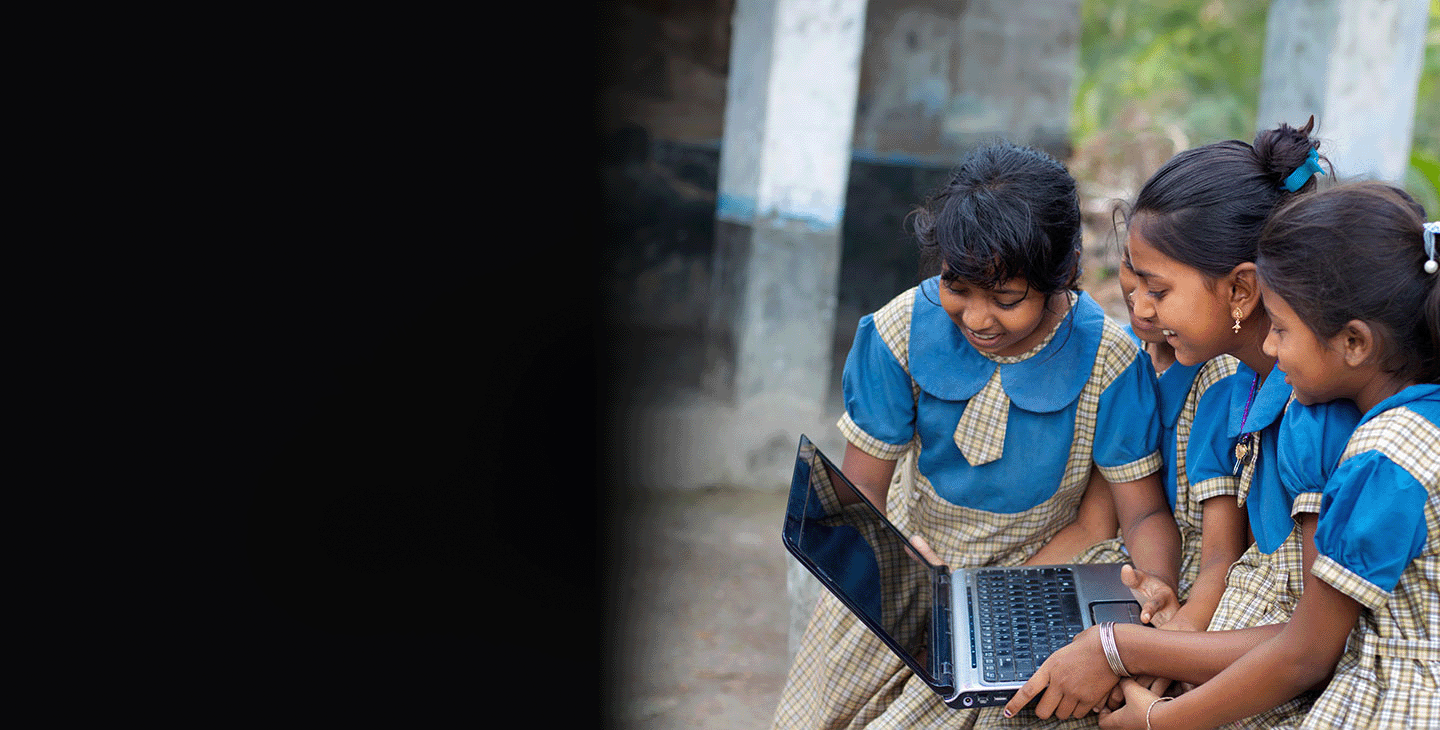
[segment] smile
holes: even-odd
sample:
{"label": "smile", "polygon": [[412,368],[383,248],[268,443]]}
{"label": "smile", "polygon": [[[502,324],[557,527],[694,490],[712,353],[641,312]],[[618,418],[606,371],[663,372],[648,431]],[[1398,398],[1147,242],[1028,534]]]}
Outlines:
{"label": "smile", "polygon": [[983,341],[992,341],[996,339],[1000,336],[999,334],[987,335],[983,335],[972,330],[965,330],[969,336],[975,339]]}
{"label": "smile", "polygon": [[1166,336],[1175,336],[1178,334],[1174,330],[1166,329],[1161,329],[1161,333]]}

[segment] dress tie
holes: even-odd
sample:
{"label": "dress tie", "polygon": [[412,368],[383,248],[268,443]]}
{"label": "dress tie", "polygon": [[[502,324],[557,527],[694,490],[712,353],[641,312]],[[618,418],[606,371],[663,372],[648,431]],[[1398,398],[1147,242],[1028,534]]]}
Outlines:
{"label": "dress tie", "polygon": [[954,435],[954,440],[961,453],[972,466],[978,466],[997,460],[1002,456],[1010,403],[1001,384],[1001,372],[998,366],[984,387],[970,399],[957,425]]}

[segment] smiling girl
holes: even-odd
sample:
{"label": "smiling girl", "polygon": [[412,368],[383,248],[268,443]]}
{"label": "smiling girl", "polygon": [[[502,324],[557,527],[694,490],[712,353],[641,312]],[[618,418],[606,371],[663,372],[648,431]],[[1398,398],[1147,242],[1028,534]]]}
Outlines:
{"label": "smiling girl", "polygon": [[[1126,683],[1126,708],[1106,719],[1105,726],[1164,729],[1210,727],[1258,712],[1331,679],[1301,727],[1433,727],[1440,719],[1440,696],[1435,687],[1440,658],[1440,518],[1440,292],[1434,262],[1436,223],[1427,235],[1422,208],[1402,191],[1379,182],[1337,187],[1281,209],[1266,227],[1257,264],[1270,327],[1264,350],[1276,357],[1300,404],[1351,401],[1364,413],[1324,491],[1314,539],[1315,558],[1294,615],[1281,631],[1196,690],[1170,703]],[[1282,435],[1282,450],[1291,445],[1289,431]]]}
{"label": "smiling girl", "polygon": [[[1162,482],[1182,538],[1182,560],[1177,592],[1184,606],[1164,627],[1171,630],[1205,630],[1223,589],[1226,569],[1245,551],[1248,542],[1243,513],[1236,504],[1232,480],[1208,480],[1203,491],[1191,483],[1186,469],[1187,445],[1202,401],[1208,409],[1223,408],[1219,398],[1203,399],[1209,388],[1237,371],[1237,360],[1225,353],[1199,363],[1180,363],[1150,309],[1148,317],[1136,313],[1136,300],[1142,293],[1142,282],[1134,270],[1128,245],[1122,245],[1118,278],[1129,316],[1128,330],[1150,358],[1157,375],[1162,453],[1165,463]],[[1124,542],[1118,537],[1096,545],[1081,554],[1081,561],[1107,562],[1125,559]]]}
{"label": "smiling girl", "polygon": [[[938,559],[952,567],[1068,563],[1081,548],[1121,531],[1135,563],[1156,579],[1144,608],[1160,622],[1175,611],[1180,539],[1161,487],[1156,393],[1150,361],[1089,295],[1076,291],[1080,270],[1080,216],[1075,181],[1060,162],[1035,149],[1004,143],[967,154],[948,183],[912,215],[915,232],[932,276],[861,320],[843,374],[845,412],[838,425],[848,442],[841,469],[902,529],[928,542]],[[824,592],[807,630],[781,698],[776,728],[989,726],[1000,708],[952,710],[834,598]],[[1093,469],[1112,484],[1113,512],[1092,529],[1080,509]]]}
{"label": "smiling girl", "polygon": [[[1227,354],[1237,360],[1236,372],[1211,386],[1200,400],[1183,452],[1191,499],[1204,499],[1202,565],[1179,622],[1209,631],[1175,632],[1130,625],[1115,625],[1112,644],[1102,644],[1099,628],[1089,629],[1052,657],[1005,708],[1013,713],[1039,695],[1036,711],[1041,718],[1069,707],[1079,713],[1103,700],[1126,674],[1163,677],[1194,685],[1209,679],[1289,620],[1303,589],[1303,577],[1314,555],[1310,545],[1323,487],[1360,415],[1351,403],[1335,402],[1311,406],[1290,404],[1291,387],[1263,345],[1270,328],[1256,272],[1257,246],[1264,223],[1280,205],[1312,194],[1320,168],[1317,142],[1309,137],[1313,121],[1298,130],[1285,124],[1258,134],[1253,144],[1233,140],[1197,147],[1174,156],[1144,184],[1127,218],[1127,250],[1133,270],[1143,284],[1135,299],[1135,317],[1155,322],[1180,365],[1197,365]],[[1314,696],[1301,696],[1245,720],[1241,726],[1284,727],[1302,719]],[[1293,430],[1305,451],[1283,455],[1278,447],[1282,430]],[[1216,635],[1217,630],[1259,627],[1258,632]],[[1144,651],[1146,661],[1132,660],[1134,651]]]}

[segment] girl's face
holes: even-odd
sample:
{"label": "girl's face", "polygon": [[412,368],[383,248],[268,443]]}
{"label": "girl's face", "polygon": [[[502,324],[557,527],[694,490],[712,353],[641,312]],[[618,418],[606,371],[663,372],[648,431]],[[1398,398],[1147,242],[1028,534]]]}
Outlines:
{"label": "girl's face", "polygon": [[1263,302],[1272,324],[1263,345],[1266,354],[1276,358],[1278,367],[1286,373],[1285,382],[1291,386],[1297,400],[1306,405],[1325,402],[1339,398],[1353,398],[1354,392],[1343,376],[1349,372],[1342,351],[1336,344],[1317,337],[1286,302],[1261,282]]}
{"label": "girl's face", "polygon": [[1024,278],[1016,277],[990,290],[962,281],[940,281],[939,291],[941,305],[972,346],[985,353],[996,356],[1013,356],[1023,354],[1039,344],[1059,320],[1062,313],[1053,312],[1046,308],[1047,296],[1031,288]]}
{"label": "girl's face", "polygon": [[1132,318],[1153,321],[1168,344],[1174,348],[1176,361],[1186,365],[1196,365],[1229,351],[1234,344],[1228,287],[1217,286],[1202,272],[1175,260],[1155,249],[1132,228],[1127,240],[1127,249],[1134,272],[1143,284],[1134,299]]}
{"label": "girl's face", "polygon": [[1130,320],[1131,329],[1141,341],[1148,343],[1164,343],[1166,339],[1153,317],[1143,318],[1137,315],[1135,309],[1135,298],[1144,295],[1141,278],[1135,274],[1127,245],[1122,250],[1122,264],[1118,273],[1119,283]]}

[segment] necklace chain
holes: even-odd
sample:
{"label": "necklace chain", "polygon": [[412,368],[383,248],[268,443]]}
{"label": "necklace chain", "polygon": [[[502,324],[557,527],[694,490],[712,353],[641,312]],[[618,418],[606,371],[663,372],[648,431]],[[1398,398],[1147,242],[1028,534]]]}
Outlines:
{"label": "necklace chain", "polygon": [[1252,455],[1255,450],[1252,441],[1253,432],[1244,431],[1248,418],[1248,414],[1254,399],[1258,385],[1259,377],[1258,372],[1252,381],[1251,387],[1240,426],[1242,432],[1239,437],[1235,448],[1236,462],[1233,474],[1238,475],[1244,466],[1248,464]]}

